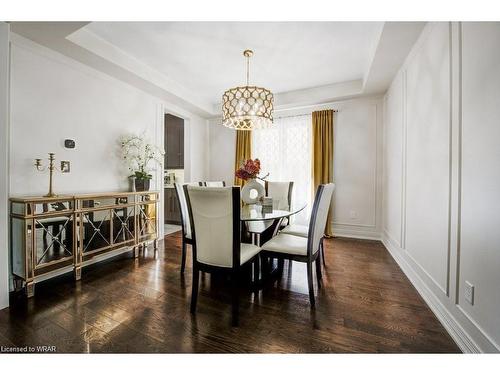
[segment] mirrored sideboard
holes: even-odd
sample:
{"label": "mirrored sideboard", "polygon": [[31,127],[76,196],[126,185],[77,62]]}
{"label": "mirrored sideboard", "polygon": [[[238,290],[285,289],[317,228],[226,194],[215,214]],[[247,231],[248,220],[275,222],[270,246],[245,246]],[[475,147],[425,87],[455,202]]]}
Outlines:
{"label": "mirrored sideboard", "polygon": [[155,252],[158,244],[158,225],[157,221],[159,192],[121,192],[78,195],[63,195],[50,198],[44,197],[11,197],[10,202],[10,244],[12,267],[16,288],[25,287],[27,297],[33,296],[35,283],[72,270],[76,280],[80,280],[83,267],[118,254],[133,250],[136,258],[139,254],[139,250],[153,241]]}

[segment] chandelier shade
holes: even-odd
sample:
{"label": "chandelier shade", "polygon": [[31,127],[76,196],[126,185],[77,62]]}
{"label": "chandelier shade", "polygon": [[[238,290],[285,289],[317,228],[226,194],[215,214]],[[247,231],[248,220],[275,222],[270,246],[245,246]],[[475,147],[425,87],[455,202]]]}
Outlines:
{"label": "chandelier shade", "polygon": [[[222,97],[222,109],[223,119],[222,124],[227,127],[238,130],[249,130],[267,128],[271,126],[273,122],[274,97],[271,91],[265,88],[248,85],[249,69],[249,62],[247,59],[247,85],[232,88],[225,91]],[[244,55],[248,59],[252,56],[253,52],[249,50],[245,50]]]}
{"label": "chandelier shade", "polygon": [[268,90],[264,88],[252,86],[243,86],[229,89],[223,94],[223,125],[230,128],[241,130],[248,130],[266,128],[271,126],[273,122],[273,94]]}

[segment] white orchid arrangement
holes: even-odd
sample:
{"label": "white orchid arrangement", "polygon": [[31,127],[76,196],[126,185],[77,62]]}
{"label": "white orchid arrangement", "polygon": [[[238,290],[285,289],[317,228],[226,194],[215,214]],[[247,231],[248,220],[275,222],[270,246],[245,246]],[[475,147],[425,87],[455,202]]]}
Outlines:
{"label": "white orchid arrangement", "polygon": [[146,141],[144,135],[139,136],[137,135],[131,134],[122,137],[120,141],[122,157],[127,164],[128,168],[133,174],[129,177],[134,177],[139,180],[145,180],[153,178],[150,172],[155,169],[151,169],[149,166],[152,162],[163,165],[165,151]]}

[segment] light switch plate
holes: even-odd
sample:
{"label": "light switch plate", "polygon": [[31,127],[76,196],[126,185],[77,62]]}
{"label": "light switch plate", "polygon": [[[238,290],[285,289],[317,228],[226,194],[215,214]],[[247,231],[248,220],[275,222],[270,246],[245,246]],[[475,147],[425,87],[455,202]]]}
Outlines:
{"label": "light switch plate", "polygon": [[467,281],[465,281],[465,288],[464,292],[466,301],[468,301],[472,306],[474,303],[474,285]]}
{"label": "light switch plate", "polygon": [[70,161],[61,161],[60,164],[60,169],[61,173],[69,173],[70,171]]}

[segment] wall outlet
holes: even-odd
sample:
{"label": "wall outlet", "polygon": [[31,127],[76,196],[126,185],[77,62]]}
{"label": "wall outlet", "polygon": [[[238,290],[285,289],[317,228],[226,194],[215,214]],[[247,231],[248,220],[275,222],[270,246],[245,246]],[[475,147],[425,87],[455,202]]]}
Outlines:
{"label": "wall outlet", "polygon": [[357,219],[357,212],[355,210],[351,210],[350,213],[350,218],[353,219]]}
{"label": "wall outlet", "polygon": [[467,281],[465,281],[465,288],[464,292],[466,301],[468,301],[472,306],[474,303],[474,285]]}

